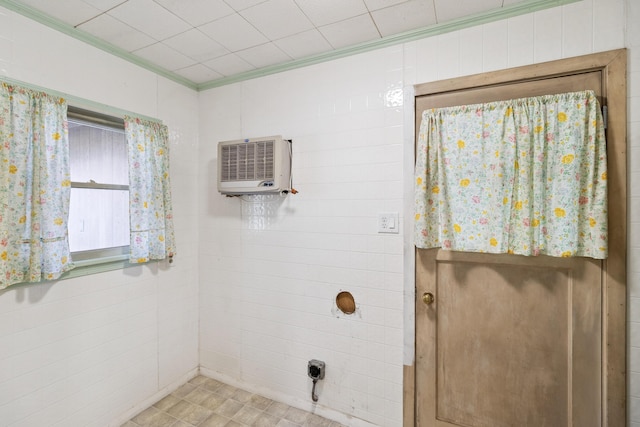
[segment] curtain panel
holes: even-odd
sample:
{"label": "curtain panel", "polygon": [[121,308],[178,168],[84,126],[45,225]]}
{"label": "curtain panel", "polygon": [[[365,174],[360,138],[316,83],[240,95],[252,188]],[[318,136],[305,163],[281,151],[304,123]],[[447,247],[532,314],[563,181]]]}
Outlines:
{"label": "curtain panel", "polygon": [[166,126],[160,123],[133,117],[125,116],[125,130],[129,155],[130,227],[130,263],[142,263],[154,259],[162,259],[176,255],[169,173],[169,157],[168,130]]}
{"label": "curtain panel", "polygon": [[73,268],[70,256],[67,228],[70,194],[69,148],[66,116],[67,104],[64,99],[2,82],[0,89],[0,199],[2,206],[0,214],[0,289],[16,283],[58,279],[64,272]]}
{"label": "curtain panel", "polygon": [[602,116],[595,94],[591,91],[578,92],[447,108],[432,109],[423,112],[416,155],[415,182],[415,243],[418,248],[440,247],[450,250],[524,255],[581,256],[603,259],[607,256],[607,175],[606,145]]}

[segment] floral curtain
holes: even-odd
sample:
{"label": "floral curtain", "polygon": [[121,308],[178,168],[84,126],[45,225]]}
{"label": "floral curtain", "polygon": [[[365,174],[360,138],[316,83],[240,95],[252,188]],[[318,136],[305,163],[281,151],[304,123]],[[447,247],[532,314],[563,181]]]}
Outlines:
{"label": "floral curtain", "polygon": [[603,259],[607,256],[607,177],[606,145],[602,117],[595,93],[586,91],[473,105],[428,110],[423,112],[416,157],[415,182],[415,241],[418,248],[442,247],[450,250],[528,255],[581,256]]}
{"label": "floral curtain", "polygon": [[130,263],[142,263],[154,259],[163,259],[175,255],[175,244],[169,174],[168,128],[160,123],[126,116],[125,121],[125,129],[129,155],[130,225]]}
{"label": "floral curtain", "polygon": [[73,268],[70,256],[67,229],[70,194],[70,178],[67,123],[66,119],[67,105],[66,100],[2,82],[0,90],[0,197],[2,208],[0,212],[0,290],[15,283],[57,279],[65,272]]}

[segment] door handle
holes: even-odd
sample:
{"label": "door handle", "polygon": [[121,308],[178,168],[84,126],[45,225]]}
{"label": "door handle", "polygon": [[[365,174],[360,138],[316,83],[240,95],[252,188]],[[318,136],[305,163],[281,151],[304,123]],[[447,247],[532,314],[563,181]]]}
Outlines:
{"label": "door handle", "polygon": [[433,294],[429,292],[425,292],[422,297],[423,304],[430,305],[434,302],[435,299]]}

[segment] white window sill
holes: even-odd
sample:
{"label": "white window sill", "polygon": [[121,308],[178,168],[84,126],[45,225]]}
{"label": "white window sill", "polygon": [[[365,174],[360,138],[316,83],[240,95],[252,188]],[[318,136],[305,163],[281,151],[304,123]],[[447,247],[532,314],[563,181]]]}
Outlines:
{"label": "white window sill", "polygon": [[121,254],[119,255],[107,256],[103,257],[76,261],[74,261],[75,268],[63,274],[58,280],[62,280],[70,278],[80,277],[93,274],[132,267],[140,264],[131,264],[129,261],[129,254]]}

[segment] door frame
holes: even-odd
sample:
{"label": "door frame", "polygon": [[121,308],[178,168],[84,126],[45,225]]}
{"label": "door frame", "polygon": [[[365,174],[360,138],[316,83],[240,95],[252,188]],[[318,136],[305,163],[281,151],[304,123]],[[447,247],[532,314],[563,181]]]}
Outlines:
{"label": "door frame", "polygon": [[[627,237],[627,171],[626,164],[627,102],[626,75],[627,49],[618,49],[609,51],[497,71],[415,85],[404,93],[413,95],[413,111],[418,97],[465,91],[480,87],[498,87],[522,82],[540,80],[592,71],[601,71],[603,79],[603,104],[608,108],[606,133],[608,160],[608,194],[609,234],[608,238],[609,254],[603,266],[602,325],[602,358],[604,368],[602,374],[602,426],[626,426],[626,273]],[[415,354],[416,326],[414,322],[413,327],[413,353],[410,364],[405,363],[403,373],[403,427],[413,427],[416,421],[415,388]],[[406,291],[412,300],[412,312],[406,317],[414,320],[417,301],[415,294],[415,248],[408,248],[410,261],[413,289]],[[412,112],[413,147],[411,151],[415,152],[416,127],[419,115]],[[408,212],[405,218],[413,218],[412,213]],[[411,222],[407,222],[407,229],[412,230]],[[408,190],[404,194],[414,194]]]}

